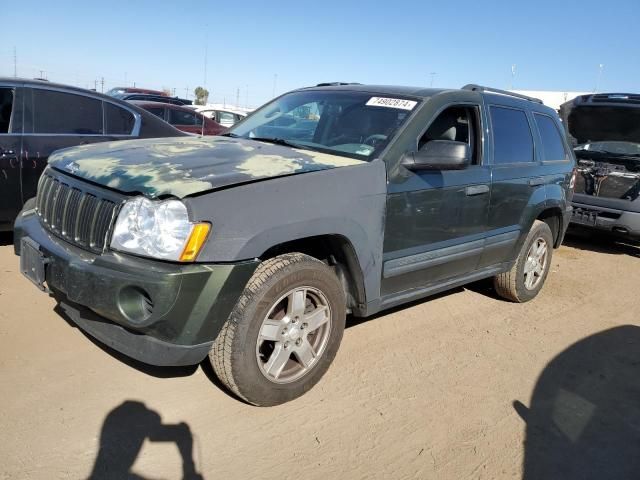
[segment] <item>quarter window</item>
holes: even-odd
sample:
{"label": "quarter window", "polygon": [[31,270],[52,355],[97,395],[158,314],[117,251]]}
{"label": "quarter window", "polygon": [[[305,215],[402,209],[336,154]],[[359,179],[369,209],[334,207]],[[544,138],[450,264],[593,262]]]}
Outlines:
{"label": "quarter window", "polygon": [[562,160],[566,159],[566,153],[562,139],[562,138],[554,120],[549,116],[535,113],[534,118],[541,137],[544,155],[544,160],[548,161],[555,160]]}
{"label": "quarter window", "polygon": [[4,134],[9,133],[10,129],[11,121],[11,116],[13,108],[14,94],[14,90],[9,88],[0,88],[0,134]]}
{"label": "quarter window", "polygon": [[102,102],[96,99],[75,94],[37,89],[33,89],[33,111],[34,133],[55,134],[94,135],[103,133]]}
{"label": "quarter window", "polygon": [[135,119],[132,113],[122,108],[107,102],[104,103],[105,119],[105,124],[106,134],[111,135],[131,135],[135,123]]}
{"label": "quarter window", "polygon": [[494,164],[522,163],[532,162],[534,157],[533,140],[527,117],[524,111],[516,109],[492,106],[490,108],[493,133],[494,153]]}

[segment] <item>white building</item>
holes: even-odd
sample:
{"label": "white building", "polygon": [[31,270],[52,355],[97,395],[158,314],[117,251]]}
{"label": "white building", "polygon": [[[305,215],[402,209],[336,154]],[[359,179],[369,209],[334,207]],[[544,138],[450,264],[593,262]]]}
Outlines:
{"label": "white building", "polygon": [[559,110],[560,105],[581,95],[593,94],[593,92],[562,91],[544,91],[522,90],[511,90],[512,92],[529,96],[542,100],[544,104],[556,110]]}

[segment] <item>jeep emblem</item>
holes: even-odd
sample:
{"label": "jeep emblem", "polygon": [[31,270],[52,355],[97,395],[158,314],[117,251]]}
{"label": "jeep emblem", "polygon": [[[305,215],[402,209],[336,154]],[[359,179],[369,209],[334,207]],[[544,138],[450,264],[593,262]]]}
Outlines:
{"label": "jeep emblem", "polygon": [[68,170],[68,171],[72,173],[76,173],[79,169],[80,168],[78,164],[77,163],[72,161],[73,162],[68,163],[64,168]]}

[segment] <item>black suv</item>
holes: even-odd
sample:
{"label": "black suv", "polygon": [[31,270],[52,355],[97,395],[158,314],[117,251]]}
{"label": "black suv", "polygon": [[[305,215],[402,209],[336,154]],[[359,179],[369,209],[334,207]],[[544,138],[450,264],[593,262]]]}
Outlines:
{"label": "black suv", "polygon": [[135,138],[180,136],[184,134],[144,110],[113,98],[83,89],[43,81],[8,78],[0,78],[0,230],[10,230],[17,215],[25,201],[35,196],[38,180],[46,165],[49,155],[57,149],[84,144]]}
{"label": "black suv", "polygon": [[640,94],[603,93],[581,96],[561,106],[560,111],[572,142],[577,160],[577,172],[572,223],[579,226],[610,232],[616,235],[639,240],[640,236]]}
{"label": "black suv", "polygon": [[26,207],[15,224],[15,246],[24,273],[40,288],[52,291],[71,320],[89,334],[126,355],[154,365],[193,365],[209,357],[216,373],[232,392],[255,405],[272,405],[291,400],[311,388],[327,370],[341,342],[346,315],[364,316],[482,278],[493,277],[500,296],[523,303],[537,296],[551,267],[553,249],[561,244],[570,216],[574,161],[556,112],[533,99],[475,86],[454,90],[357,85],[302,88],[271,101],[221,137],[129,142],[64,150],[53,155],[40,183],[36,201]]}

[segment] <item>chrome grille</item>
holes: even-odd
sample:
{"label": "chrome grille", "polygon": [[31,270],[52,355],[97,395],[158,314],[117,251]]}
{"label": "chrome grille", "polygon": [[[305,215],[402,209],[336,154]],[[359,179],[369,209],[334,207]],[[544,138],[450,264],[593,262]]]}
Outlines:
{"label": "chrome grille", "polygon": [[117,204],[109,199],[99,197],[72,185],[63,178],[57,178],[45,171],[40,180],[36,202],[36,208],[42,224],[47,230],[73,244],[96,253],[102,252],[105,247],[109,230],[117,209]]}

